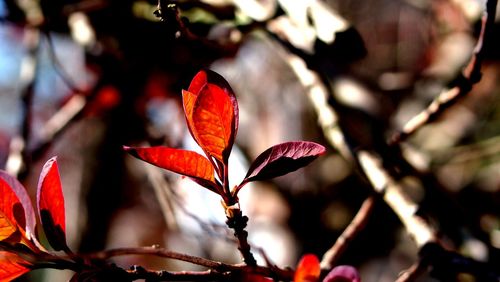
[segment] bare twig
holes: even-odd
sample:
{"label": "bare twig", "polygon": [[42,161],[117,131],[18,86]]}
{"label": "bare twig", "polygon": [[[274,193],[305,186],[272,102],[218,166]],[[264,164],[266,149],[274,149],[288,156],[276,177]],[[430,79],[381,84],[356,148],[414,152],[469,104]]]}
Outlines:
{"label": "bare twig", "polygon": [[86,258],[104,260],[117,256],[134,255],[149,255],[178,260],[191,263],[209,268],[220,273],[229,272],[247,272],[281,280],[291,280],[294,272],[291,270],[285,270],[274,267],[266,267],[254,265],[254,266],[246,264],[228,264],[194,256],[178,253],[155,247],[140,247],[136,248],[125,248],[113,249],[90,254],[86,255]]}
{"label": "bare twig", "polygon": [[471,58],[462,72],[462,78],[459,84],[451,89],[446,90],[440,93],[434,101],[424,110],[412,118],[405,124],[401,130],[393,134],[389,140],[389,144],[393,145],[403,141],[423,126],[431,122],[441,115],[447,108],[454,104],[462,97],[468,94],[472,89],[473,85],[479,82],[481,78],[481,66],[483,59],[485,50],[484,46],[488,39],[488,35],[494,23],[497,3],[497,0],[489,0],[486,4],[486,9],[483,14],[481,21],[481,28],[479,36]]}
{"label": "bare twig", "polygon": [[221,262],[210,260],[199,257],[179,253],[167,250],[153,246],[153,247],[124,248],[112,249],[89,254],[84,256],[91,259],[106,260],[116,256],[137,255],[149,255],[172,259],[178,260],[206,267],[211,269],[218,270],[230,270],[232,267],[232,265],[226,264]]}
{"label": "bare twig", "polygon": [[365,200],[357,213],[346,229],[344,231],[337,239],[335,243],[328,251],[324,253],[321,263],[321,268],[325,270],[329,270],[333,268],[348,246],[348,245],[363,228],[364,228],[375,205],[376,200],[376,196],[371,196]]}

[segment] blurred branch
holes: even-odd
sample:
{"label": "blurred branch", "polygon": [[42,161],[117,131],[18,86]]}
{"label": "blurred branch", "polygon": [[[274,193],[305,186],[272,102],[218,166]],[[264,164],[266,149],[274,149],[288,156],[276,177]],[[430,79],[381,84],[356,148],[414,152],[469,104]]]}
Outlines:
{"label": "blurred branch", "polygon": [[19,82],[20,86],[20,90],[23,108],[23,112],[21,132],[19,136],[13,138],[11,142],[10,150],[6,166],[7,171],[12,175],[23,179],[30,162],[30,156],[26,151],[26,147],[30,139],[32,119],[32,104],[36,79],[38,59],[38,53],[40,42],[40,34],[38,28],[27,27],[24,31],[23,43],[27,51],[21,62]]}
{"label": "blurred branch", "polygon": [[57,56],[51,33],[45,29],[43,32],[47,41],[48,47],[49,56],[55,70],[60,77],[68,88],[73,92],[79,94],[88,94],[86,91],[77,86],[77,83],[73,80],[69,74],[64,68]]}
{"label": "blurred branch", "polygon": [[173,206],[172,200],[172,195],[171,188],[169,184],[165,179],[160,169],[141,161],[145,169],[149,180],[155,193],[161,209],[165,222],[167,226],[168,230],[176,230],[179,228],[178,223],[175,216],[175,210]]}
{"label": "blurred branch", "polygon": [[474,85],[480,81],[481,77],[481,65],[484,59],[485,47],[487,44],[490,36],[492,36],[491,30],[493,26],[496,12],[497,0],[490,0],[486,2],[486,9],[483,13],[480,32],[478,39],[471,58],[466,66],[463,70],[458,85],[450,89],[441,92],[427,108],[409,120],[400,131],[393,134],[389,140],[391,146],[403,141],[423,126],[435,120],[448,108],[453,105],[462,97],[468,94],[472,89]]}
{"label": "blurred branch", "polygon": [[295,55],[289,54],[286,59],[304,86],[308,90],[307,94],[318,116],[318,121],[326,138],[334,148],[336,148],[345,159],[353,161],[357,165],[359,170],[372,186],[376,192],[383,194],[384,201],[389,205],[398,216],[405,226],[408,232],[416,242],[418,246],[422,246],[427,243],[435,240],[434,235],[435,231],[420,217],[415,214],[419,206],[408,197],[403,186],[392,178],[379,161],[372,152],[359,150],[354,150],[346,140],[342,131],[338,123],[338,118],[334,110],[328,103],[329,94],[327,89],[322,83],[319,75],[307,68],[306,64]]}
{"label": "blurred branch", "polygon": [[337,239],[335,243],[328,251],[324,253],[321,263],[321,269],[326,270],[332,269],[348,247],[348,245],[365,226],[368,221],[369,217],[372,212],[375,205],[376,200],[376,196],[371,196],[365,200],[359,210],[355,216],[341,235]]}
{"label": "blurred branch", "polygon": [[426,272],[429,265],[423,262],[423,260],[419,260],[408,268],[408,269],[403,271],[397,279],[396,282],[406,282],[415,281],[422,273]]}
{"label": "blurred branch", "polygon": [[[318,116],[318,122],[322,129],[325,137],[334,149],[335,147],[343,157],[355,164],[362,175],[371,185],[376,192],[382,194],[384,200],[400,219],[406,230],[420,247],[435,241],[435,230],[416,213],[418,206],[406,193],[402,184],[397,182],[384,168],[381,161],[372,152],[353,149],[346,139],[342,130],[338,123],[338,115],[329,104],[330,89],[325,85],[329,85],[327,79],[320,77],[320,71],[314,71],[315,67],[314,62],[310,61],[310,57],[289,45],[285,45],[291,53],[287,54],[285,59],[289,64],[306,90],[309,98]],[[348,245],[349,241],[356,235],[368,219],[368,215],[372,211],[373,200],[369,199],[365,203],[356,217],[355,223],[347,228],[343,235],[347,236],[348,240],[341,239],[326,253],[321,266],[325,268],[332,266]]]}
{"label": "blurred branch", "polygon": [[449,149],[450,150],[433,152],[434,155],[433,160],[433,165],[453,164],[464,163],[469,163],[473,161],[483,161],[493,159],[498,156],[500,156],[500,136],[496,136],[488,139],[477,142],[472,144],[454,147]]}

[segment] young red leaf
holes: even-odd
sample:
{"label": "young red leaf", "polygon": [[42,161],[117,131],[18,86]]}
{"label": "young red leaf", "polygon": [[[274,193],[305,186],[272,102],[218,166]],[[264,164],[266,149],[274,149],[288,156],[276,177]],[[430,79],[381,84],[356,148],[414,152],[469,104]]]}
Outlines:
{"label": "young red leaf", "polygon": [[240,188],[245,184],[252,181],[269,179],[287,174],[307,165],[319,156],[325,152],[325,148],[317,143],[304,141],[297,141],[295,142],[287,142],[273,146],[265,151],[257,157],[251,165],[245,178],[238,188]]}
{"label": "young red leaf", "polygon": [[234,120],[234,114],[232,102],[228,95],[217,86],[210,84],[203,88],[202,93],[197,97],[192,117],[196,133],[203,148],[212,156],[226,165],[233,144],[234,136],[233,128]]}
{"label": "young red leaf", "polygon": [[318,259],[315,255],[311,254],[305,254],[301,259],[296,270],[294,277],[294,282],[314,282],[318,281],[321,271],[320,267],[320,263]]}
{"label": "young red leaf", "polygon": [[323,282],[361,282],[361,279],[358,272],[354,267],[346,265],[339,265],[341,266],[337,266],[330,271],[328,275],[324,278]]}
{"label": "young red leaf", "polygon": [[20,228],[28,240],[32,239],[36,222],[34,210],[26,190],[17,180],[6,172],[0,170],[0,211],[3,215],[11,224]]}
{"label": "young red leaf", "polygon": [[16,278],[31,270],[28,267],[30,263],[24,260],[16,254],[4,251],[0,251],[0,282],[4,282],[11,281]]}
{"label": "young red leaf", "polygon": [[211,155],[226,165],[238,128],[238,105],[234,93],[229,85],[222,76],[212,71],[207,70],[201,71],[194,77],[188,90],[183,92],[183,101],[186,118],[189,130],[195,140],[210,158]]}
{"label": "young red leaf", "polygon": [[38,211],[45,234],[51,246],[56,250],[60,250],[69,251],[66,242],[65,213],[64,198],[62,188],[56,157],[53,157],[46,162],[39,177],[37,192],[37,197]]}
{"label": "young red leaf", "polygon": [[124,146],[124,149],[133,156],[137,158],[159,167],[165,169],[190,177],[201,185],[217,193],[217,185],[214,176],[214,168],[208,159],[195,152],[191,151],[170,148],[161,146],[140,148],[138,147],[130,147]]}

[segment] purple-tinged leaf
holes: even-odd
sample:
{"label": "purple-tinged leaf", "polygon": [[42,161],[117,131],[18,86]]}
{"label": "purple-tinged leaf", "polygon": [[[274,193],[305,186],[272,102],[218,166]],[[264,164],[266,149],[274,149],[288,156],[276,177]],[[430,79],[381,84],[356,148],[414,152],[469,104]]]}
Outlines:
{"label": "purple-tinged leaf", "polygon": [[60,250],[69,251],[66,242],[65,213],[64,197],[63,195],[61,182],[56,157],[53,157],[46,162],[39,177],[37,192],[37,202],[38,210],[43,229],[50,244],[54,249],[58,251]]}
{"label": "purple-tinged leaf", "polygon": [[339,265],[341,266],[337,266],[330,271],[328,275],[324,278],[323,282],[361,282],[361,280],[360,276],[358,272],[354,267],[346,265]]}
{"label": "purple-tinged leaf", "polygon": [[251,165],[245,178],[238,188],[238,190],[245,184],[251,181],[261,180],[265,180],[284,175],[294,171],[307,165],[319,156],[325,152],[325,148],[317,143],[304,141],[296,141],[294,142],[287,142],[273,146],[265,151],[257,157]]}
{"label": "purple-tinged leaf", "polygon": [[4,171],[0,170],[0,210],[11,223],[17,225],[25,235],[28,240],[34,239],[34,233],[36,221],[35,214],[30,198],[26,190],[18,180]]}

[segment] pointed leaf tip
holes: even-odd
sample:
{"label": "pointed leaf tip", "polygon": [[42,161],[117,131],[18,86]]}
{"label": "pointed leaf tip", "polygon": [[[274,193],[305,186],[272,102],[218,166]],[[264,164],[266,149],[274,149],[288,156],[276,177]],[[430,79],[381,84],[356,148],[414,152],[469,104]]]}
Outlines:
{"label": "pointed leaf tip", "polygon": [[242,186],[250,181],[265,180],[284,175],[294,171],[307,165],[317,158],[319,156],[325,153],[325,147],[314,142],[302,141],[296,141],[292,142],[288,142],[276,145],[271,147],[258,156],[251,165],[244,180],[240,186]]}
{"label": "pointed leaf tip", "polygon": [[46,162],[40,175],[37,190],[37,197],[38,211],[45,234],[51,246],[57,251],[62,250],[67,251],[68,249],[66,242],[65,213],[65,206],[60,177],[57,162],[57,158],[53,157]]}
{"label": "pointed leaf tip", "polygon": [[305,254],[301,259],[299,263],[295,272],[294,278],[294,282],[315,282],[319,280],[321,270],[320,267],[320,263],[318,259],[315,255],[311,254]]}

